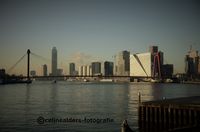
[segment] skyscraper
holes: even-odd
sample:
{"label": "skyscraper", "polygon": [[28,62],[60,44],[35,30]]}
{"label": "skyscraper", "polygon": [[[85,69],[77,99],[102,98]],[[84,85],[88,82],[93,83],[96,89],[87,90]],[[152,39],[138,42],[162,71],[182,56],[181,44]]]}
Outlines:
{"label": "skyscraper", "polygon": [[56,76],[57,74],[57,51],[56,47],[53,47],[52,50],[52,76]]}
{"label": "skyscraper", "polygon": [[200,68],[199,70],[200,62],[200,58],[198,54],[198,51],[194,50],[191,48],[187,55],[186,54],[185,61],[185,71],[188,76],[192,78],[193,78],[197,75],[200,74]]}
{"label": "skyscraper", "polygon": [[113,74],[113,62],[105,61],[104,64],[104,75],[107,76],[112,76]]}
{"label": "skyscraper", "polygon": [[162,51],[158,51],[158,46],[150,46],[149,51],[151,54],[153,63],[152,64],[152,76],[155,77],[161,77],[162,75],[162,71],[165,71],[165,69],[163,69],[164,67],[162,69],[162,67],[164,63],[164,53]]}
{"label": "skyscraper", "polygon": [[92,75],[100,75],[101,73],[101,62],[92,62]]}
{"label": "skyscraper", "polygon": [[75,75],[75,63],[70,63],[69,66],[69,74],[71,75]]}
{"label": "skyscraper", "polygon": [[122,51],[120,52],[115,56],[115,60],[114,73],[116,75],[128,76],[130,72],[130,61],[129,56],[130,58],[130,52],[126,51]]}
{"label": "skyscraper", "polygon": [[87,65],[87,74],[88,76],[92,75],[92,69],[90,65]]}
{"label": "skyscraper", "polygon": [[43,66],[43,76],[47,76],[47,65],[45,63]]}
{"label": "skyscraper", "polygon": [[79,75],[82,76],[90,76],[92,72],[91,71],[91,66],[89,65],[81,65],[83,66],[79,66]]}
{"label": "skyscraper", "polygon": [[83,75],[83,66],[79,66],[78,75],[81,76]]}
{"label": "skyscraper", "polygon": [[149,51],[152,55],[153,54],[158,52],[158,46],[151,46],[149,47]]}
{"label": "skyscraper", "polygon": [[161,70],[162,74],[162,77],[165,78],[172,78],[173,72],[174,69],[173,64],[165,64],[163,65],[162,66],[162,72]]}
{"label": "skyscraper", "polygon": [[130,76],[135,76],[150,77],[152,76],[152,70],[153,72],[152,67],[153,62],[152,59],[153,59],[151,53],[149,52],[145,53],[141,53],[133,54],[130,55]]}
{"label": "skyscraper", "polygon": [[87,66],[83,65],[82,68],[82,72],[83,76],[86,76],[87,74]]}
{"label": "skyscraper", "polygon": [[130,76],[141,76],[146,77],[163,78],[171,78],[173,73],[173,65],[171,64],[164,64],[164,54],[162,51],[158,51],[158,46],[151,46],[149,52],[143,53],[131,54],[130,57]]}

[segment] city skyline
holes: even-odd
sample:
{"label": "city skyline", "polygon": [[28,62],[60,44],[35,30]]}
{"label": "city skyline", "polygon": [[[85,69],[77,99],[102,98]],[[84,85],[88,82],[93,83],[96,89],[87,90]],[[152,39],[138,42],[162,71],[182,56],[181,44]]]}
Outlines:
{"label": "city skyline", "polygon": [[[0,3],[0,18],[1,16],[0,26],[1,30],[0,35],[0,68],[8,69],[29,49],[34,52],[49,59],[51,55],[51,48],[55,46],[58,50],[58,68],[62,68],[67,72],[69,62],[78,62],[81,64],[86,64],[92,61],[113,61],[113,56],[117,53],[124,50],[130,51],[130,53],[142,53],[147,51],[150,45],[157,45],[161,51],[163,51],[167,63],[174,64],[176,72],[184,72],[184,58],[192,44],[195,50],[200,50],[200,29],[198,28],[200,25],[200,7],[199,1],[192,0],[180,1],[159,1],[153,0],[152,2],[144,1],[127,0],[126,2],[122,1],[77,1],[55,1],[51,0],[47,1],[18,1],[2,0]],[[40,67],[48,62],[37,61],[32,59],[33,62],[38,64],[40,66],[32,66],[35,67]],[[50,72],[50,65],[47,66]],[[24,70],[25,66],[21,68]]]}
{"label": "city skyline", "polygon": [[[134,70],[137,66],[135,64],[133,65],[130,63],[132,56],[136,56],[146,54],[148,54],[152,56],[151,59],[153,57],[155,53],[159,55],[160,59],[160,66],[170,66],[174,67],[174,64],[165,63],[164,54],[161,50],[158,50],[158,46],[151,46],[149,47],[149,51],[145,52],[137,53],[130,53],[130,52],[126,50],[116,53],[114,58],[113,61],[101,60],[103,61],[93,61],[91,60],[86,63],[77,63],[80,65],[76,66],[77,62],[68,62],[69,68],[67,71],[66,67],[57,67],[57,59],[58,61],[57,54],[57,48],[54,46],[51,51],[51,60],[31,52],[31,53],[32,56],[36,56],[43,60],[50,61],[51,61],[51,65],[50,62],[46,64],[47,63],[42,64],[39,71],[40,71],[38,75],[48,76],[48,75],[52,76],[63,75],[81,75],[84,73],[79,73],[80,69],[80,67],[88,67],[88,66],[92,67],[93,63],[100,63],[101,68],[100,69],[101,72],[98,72],[104,75],[105,70],[109,70],[107,69],[101,69],[105,67],[105,64],[106,62],[113,63],[113,71],[114,75],[130,75],[128,74],[130,73],[126,74],[124,70],[128,68],[133,66],[134,68]],[[191,53],[193,56],[195,55],[199,57],[198,52],[198,50],[193,49],[192,46],[191,46],[186,55]],[[17,63],[21,62],[23,59],[25,63],[27,63],[26,58],[26,54],[21,58],[19,59]],[[31,72],[34,72],[34,74],[38,73],[38,68],[36,71],[30,64],[31,70]],[[26,71],[26,67],[24,70],[24,71],[18,74],[16,75],[24,74],[24,75],[28,73],[24,72]],[[14,64],[11,69],[15,69],[16,65],[17,64]],[[51,68],[51,72],[47,72],[48,67],[50,70]],[[181,72],[178,72],[174,71],[174,74],[179,73]],[[148,64],[148,68],[150,65],[150,68],[152,64]],[[187,71],[185,71],[181,73],[187,73]],[[128,67],[124,65],[128,64]],[[128,59],[127,62],[124,60]],[[123,70],[119,72],[118,70]],[[187,68],[187,64],[186,67],[183,68]],[[70,65],[73,64],[73,66]],[[6,70],[10,71],[7,69],[6,69]],[[120,67],[118,66],[121,65]],[[65,72],[62,71],[64,70]],[[128,53],[128,57],[127,55]]]}

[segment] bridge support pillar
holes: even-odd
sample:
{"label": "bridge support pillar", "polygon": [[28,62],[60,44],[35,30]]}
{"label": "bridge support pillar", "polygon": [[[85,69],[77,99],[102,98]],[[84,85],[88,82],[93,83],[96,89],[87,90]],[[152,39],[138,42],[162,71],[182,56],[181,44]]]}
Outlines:
{"label": "bridge support pillar", "polygon": [[30,75],[29,77],[30,73],[30,49],[28,49],[27,52],[28,57],[27,60],[27,79],[29,82],[30,78]]}

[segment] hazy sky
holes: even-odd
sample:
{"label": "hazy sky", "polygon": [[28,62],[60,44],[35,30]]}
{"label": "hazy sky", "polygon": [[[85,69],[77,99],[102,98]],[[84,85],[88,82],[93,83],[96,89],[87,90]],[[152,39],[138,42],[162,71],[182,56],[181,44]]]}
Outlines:
{"label": "hazy sky", "polygon": [[[51,50],[53,46],[56,46],[58,51],[58,66],[63,68],[66,74],[68,70],[68,63],[71,61],[80,61],[84,63],[87,63],[93,60],[112,60],[114,55],[118,52],[124,50],[128,50],[134,53],[147,52],[149,45],[158,45],[160,50],[164,52],[165,62],[174,64],[175,68],[175,72],[184,72],[184,57],[192,44],[195,49],[200,50],[200,0],[124,0],[41,0],[0,0],[0,68],[9,68],[25,53],[28,48],[33,52],[46,58],[51,59]],[[48,63],[48,70],[50,73],[50,61],[32,59],[32,69],[41,69],[41,64]],[[16,68],[15,71],[22,72],[26,72],[25,66],[25,62]]]}

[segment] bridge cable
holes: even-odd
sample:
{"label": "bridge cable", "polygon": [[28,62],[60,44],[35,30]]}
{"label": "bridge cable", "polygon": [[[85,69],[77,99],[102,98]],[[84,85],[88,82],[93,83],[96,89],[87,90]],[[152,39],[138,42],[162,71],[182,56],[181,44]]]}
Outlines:
{"label": "bridge cable", "polygon": [[12,70],[17,66],[17,63],[18,65],[27,54],[26,52],[13,66],[8,69],[8,73]]}

